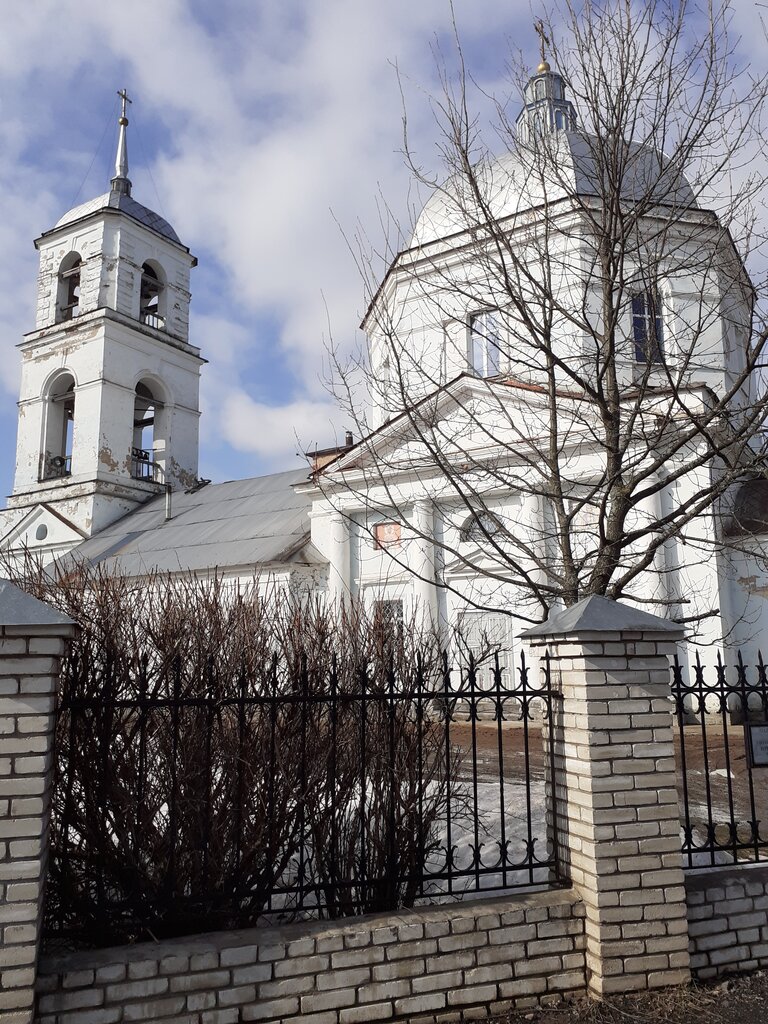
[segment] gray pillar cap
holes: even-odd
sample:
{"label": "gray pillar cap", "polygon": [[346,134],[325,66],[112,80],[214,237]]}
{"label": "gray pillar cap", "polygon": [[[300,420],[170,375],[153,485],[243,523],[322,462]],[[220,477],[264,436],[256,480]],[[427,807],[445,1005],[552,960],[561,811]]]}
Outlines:
{"label": "gray pillar cap", "polygon": [[39,600],[25,592],[7,579],[0,579],[0,626],[52,626],[71,627],[76,624],[71,618],[44,602]]}
{"label": "gray pillar cap", "polygon": [[622,632],[664,634],[670,641],[684,637],[684,628],[680,625],[627,604],[596,595],[590,595],[568,608],[554,612],[546,621],[530,628],[520,635],[524,638],[531,638],[568,635],[580,633]]}

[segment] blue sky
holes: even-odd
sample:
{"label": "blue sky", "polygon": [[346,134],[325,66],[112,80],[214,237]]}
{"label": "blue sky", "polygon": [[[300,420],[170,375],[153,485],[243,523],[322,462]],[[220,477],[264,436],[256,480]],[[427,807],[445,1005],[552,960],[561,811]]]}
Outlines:
{"label": "blue sky", "polygon": [[[11,490],[20,361],[14,347],[32,325],[38,257],[31,242],[72,206],[106,190],[114,157],[118,88],[126,87],[135,102],[130,109],[129,154],[134,197],[167,217],[200,260],[193,276],[191,339],[209,361],[202,381],[201,474],[219,480],[298,466],[297,447],[331,444],[348,425],[332,404],[323,383],[329,330],[342,350],[360,343],[356,328],[365,302],[364,289],[343,236],[362,226],[374,243],[383,241],[376,204],[380,193],[406,225],[413,194],[401,154],[401,103],[394,63],[404,76],[413,136],[426,163],[434,159],[436,133],[425,94],[436,85],[432,49],[436,40],[450,49],[450,8],[446,0],[323,0],[322,4],[296,0],[162,0],[133,0],[126,6],[94,0],[35,0],[15,7],[0,40],[0,240],[4,254],[0,269],[3,317],[0,422],[6,444],[0,466],[0,491]],[[511,47],[537,54],[528,4],[493,0],[456,0],[456,13],[470,61],[483,84],[492,89]]]}
{"label": "blue sky", "polygon": [[[436,40],[449,53],[451,16],[448,0],[171,0],[132,0],[128,5],[100,0],[27,0],[5,18],[0,43],[0,224],[0,288],[3,312],[0,421],[6,443],[0,466],[0,490],[7,495],[12,485],[19,361],[14,346],[32,328],[37,255],[31,242],[72,206],[106,190],[114,157],[118,88],[126,87],[134,100],[130,111],[129,150],[134,197],[167,217],[201,262],[193,274],[192,339],[208,360],[202,381],[201,475],[221,480],[298,466],[297,448],[330,445],[349,425],[333,406],[322,381],[329,327],[335,344],[346,350],[361,342],[356,329],[365,303],[364,289],[343,236],[362,228],[374,244],[383,241],[377,203],[381,194],[406,226],[415,198],[401,154],[401,101],[394,63],[404,78],[412,140],[427,167],[437,167],[437,135],[427,96],[436,86],[432,49]],[[455,0],[456,14],[469,65],[484,90],[503,90],[504,65],[510,54],[538,62],[529,0]],[[737,11],[747,30],[755,17],[752,0],[739,0]]]}

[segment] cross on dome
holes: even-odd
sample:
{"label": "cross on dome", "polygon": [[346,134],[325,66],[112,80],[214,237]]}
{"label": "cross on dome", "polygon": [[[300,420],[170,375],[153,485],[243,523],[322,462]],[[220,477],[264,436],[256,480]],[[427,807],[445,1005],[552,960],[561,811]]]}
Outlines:
{"label": "cross on dome", "polygon": [[548,37],[545,31],[543,21],[540,19],[534,22],[534,29],[539,36],[540,44],[540,54],[541,58],[540,63],[537,69],[537,73],[549,72],[551,68],[546,58],[545,47],[551,45]]}
{"label": "cross on dome", "polygon": [[566,89],[564,80],[558,72],[553,72],[547,59],[545,47],[552,46],[544,28],[543,22],[539,20],[533,24],[540,40],[540,62],[535,73],[526,84],[524,92],[524,107],[517,119],[516,124],[520,141],[527,145],[534,145],[537,139],[560,130],[575,131],[577,124],[576,113],[572,103],[566,97]]}

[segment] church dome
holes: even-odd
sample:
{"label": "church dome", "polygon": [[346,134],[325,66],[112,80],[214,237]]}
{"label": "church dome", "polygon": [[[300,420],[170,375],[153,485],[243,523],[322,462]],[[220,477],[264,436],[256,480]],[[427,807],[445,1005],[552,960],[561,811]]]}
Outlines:
{"label": "church dome", "polygon": [[[517,120],[518,147],[496,159],[479,163],[474,170],[484,203],[493,218],[498,220],[570,197],[605,195],[605,190],[600,182],[601,168],[596,156],[598,139],[577,129],[576,111],[567,99],[564,80],[543,61],[526,87],[524,107]],[[671,166],[661,153],[651,147],[628,143],[621,196],[629,203],[656,194],[660,203],[691,208],[697,207],[696,196],[681,171]],[[465,177],[458,175],[447,180],[428,200],[417,220],[411,242],[412,247],[420,246],[481,225],[485,218]]]}
{"label": "church dome", "polygon": [[177,234],[169,222],[137,201],[129,194],[117,191],[113,190],[79,205],[69,211],[57,221],[54,230],[70,225],[82,219],[107,209],[115,209],[127,215],[166,238],[178,244],[182,244]]}

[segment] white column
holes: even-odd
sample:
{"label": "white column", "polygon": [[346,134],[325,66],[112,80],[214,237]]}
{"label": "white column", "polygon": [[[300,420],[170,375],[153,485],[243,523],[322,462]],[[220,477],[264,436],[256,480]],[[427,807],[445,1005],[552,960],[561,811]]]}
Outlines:
{"label": "white column", "polygon": [[438,610],[437,591],[435,583],[434,512],[431,502],[427,500],[419,500],[414,503],[413,516],[413,527],[416,535],[412,542],[411,554],[409,564],[415,574],[413,578],[413,588],[416,610],[424,627],[436,626],[438,622]]}
{"label": "white column", "polygon": [[[550,561],[547,550],[547,534],[544,503],[542,497],[534,492],[521,493],[520,519],[519,523],[523,542],[538,558],[542,562]],[[542,585],[546,583],[546,574],[531,557],[530,564],[530,576],[533,581]]]}
{"label": "white column", "polygon": [[329,526],[327,550],[330,563],[328,585],[330,599],[332,604],[340,604],[351,597],[351,554],[349,521],[340,511],[334,511],[329,518]]}

